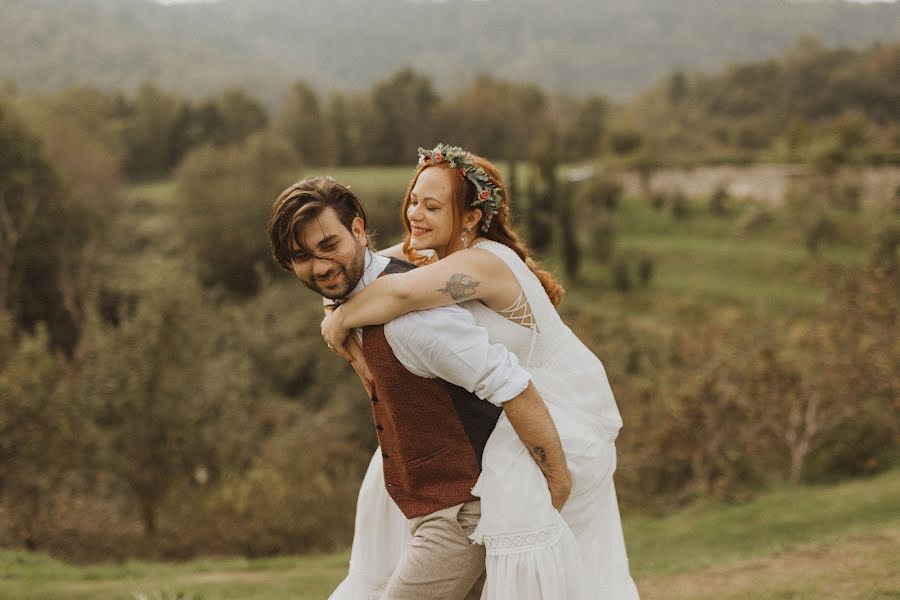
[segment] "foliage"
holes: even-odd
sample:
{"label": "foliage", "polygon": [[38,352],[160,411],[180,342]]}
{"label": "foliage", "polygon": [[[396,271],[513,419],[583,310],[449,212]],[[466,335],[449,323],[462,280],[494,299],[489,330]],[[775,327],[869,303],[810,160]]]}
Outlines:
{"label": "foliage", "polygon": [[282,140],[266,134],[257,134],[245,144],[219,148],[209,146],[198,149],[189,156],[176,175],[182,234],[199,267],[202,280],[208,284],[221,284],[231,292],[247,295],[255,292],[259,285],[258,269],[262,267],[274,270],[264,232],[271,202],[290,182],[287,171],[298,163],[296,156]]}
{"label": "foliage", "polygon": [[99,324],[89,334],[78,392],[89,406],[101,432],[103,447],[98,455],[100,470],[116,475],[126,484],[139,508],[146,534],[157,531],[159,507],[179,481],[190,478],[199,467],[217,478],[225,467],[236,462],[233,454],[250,451],[244,437],[253,431],[238,424],[246,422],[254,395],[250,366],[246,355],[225,335],[230,328],[221,326],[223,320],[205,307],[202,290],[188,280],[172,278],[167,286],[143,297],[133,314],[124,316],[117,327]]}
{"label": "foliage", "polygon": [[0,306],[12,312],[21,326],[29,330],[39,322],[46,322],[54,346],[73,352],[84,324],[84,309],[89,300],[89,282],[99,264],[98,248],[104,237],[106,225],[114,210],[118,184],[118,173],[115,162],[103,144],[99,143],[72,118],[48,113],[35,120],[41,127],[31,131],[15,117],[9,107],[0,105],[0,134],[3,150],[0,162]]}
{"label": "foliage", "polygon": [[620,155],[634,151],[633,145],[624,143],[632,136],[644,136],[655,140],[653,147],[668,162],[745,162],[751,160],[772,160],[809,163],[823,172],[833,172],[842,165],[885,160],[891,153],[892,143],[886,135],[875,134],[897,119],[891,107],[897,104],[897,66],[900,49],[897,45],[878,45],[859,51],[846,49],[828,50],[813,40],[802,40],[777,58],[759,62],[735,64],[714,75],[689,75],[685,84],[677,86],[679,101],[671,101],[673,80],[663,80],[612,115],[614,129],[627,123],[636,130],[624,129],[630,134],[612,146]]}
{"label": "foliage", "polygon": [[33,335],[25,335],[10,349],[12,321],[0,312],[0,336],[5,338],[6,352],[0,354],[0,497],[11,509],[18,526],[13,542],[33,549],[41,546],[47,533],[45,523],[52,506],[60,500],[56,494],[65,475],[82,468],[82,451],[85,447],[83,437],[85,422],[80,403],[72,401],[64,372],[64,365],[49,352],[49,336],[45,327],[38,326]]}

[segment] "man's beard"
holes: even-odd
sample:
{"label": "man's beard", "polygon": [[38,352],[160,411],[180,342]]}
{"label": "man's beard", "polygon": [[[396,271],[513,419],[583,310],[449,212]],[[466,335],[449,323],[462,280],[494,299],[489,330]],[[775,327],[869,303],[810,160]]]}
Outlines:
{"label": "man's beard", "polygon": [[[343,298],[355,288],[361,278],[365,268],[365,247],[357,241],[351,260],[347,264],[334,263],[332,269],[323,276],[315,277],[308,281],[303,280],[304,284],[313,291],[329,299],[335,300]],[[343,275],[344,285],[340,288],[327,290],[319,287],[317,281],[326,281],[340,274]]]}

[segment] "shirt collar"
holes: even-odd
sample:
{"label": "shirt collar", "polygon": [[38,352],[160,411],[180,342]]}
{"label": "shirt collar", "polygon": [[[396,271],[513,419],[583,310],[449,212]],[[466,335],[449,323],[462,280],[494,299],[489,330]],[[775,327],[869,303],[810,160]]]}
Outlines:
{"label": "shirt collar", "polygon": [[375,280],[384,270],[390,262],[390,258],[385,256],[372,253],[367,247],[365,253],[365,267],[362,275],[356,286],[347,296],[347,298],[352,297],[361,291]]}

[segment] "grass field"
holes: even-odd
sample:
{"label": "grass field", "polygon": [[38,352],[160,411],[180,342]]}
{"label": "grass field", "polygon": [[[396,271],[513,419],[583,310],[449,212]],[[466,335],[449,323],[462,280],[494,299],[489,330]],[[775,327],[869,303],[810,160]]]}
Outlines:
{"label": "grass field", "polygon": [[[746,504],[731,506],[702,505],[662,518],[627,519],[625,525],[631,568],[644,599],[822,599],[870,600],[900,598],[900,470],[867,479],[826,487],[793,488],[769,492]],[[133,562],[112,565],[70,566],[43,555],[15,551],[0,551],[0,600],[152,599],[157,600],[243,599],[252,600],[309,600],[325,598],[345,574],[347,553],[253,560],[235,559],[206,559],[176,564]]]}

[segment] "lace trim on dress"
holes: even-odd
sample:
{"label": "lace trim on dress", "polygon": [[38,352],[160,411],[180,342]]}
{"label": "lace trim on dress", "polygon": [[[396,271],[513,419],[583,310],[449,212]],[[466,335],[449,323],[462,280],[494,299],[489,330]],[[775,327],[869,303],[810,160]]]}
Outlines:
{"label": "lace trim on dress", "polygon": [[563,530],[562,525],[555,524],[543,528],[519,534],[496,536],[484,536],[483,540],[487,555],[504,555],[528,552],[545,548],[554,545],[560,540]]}

